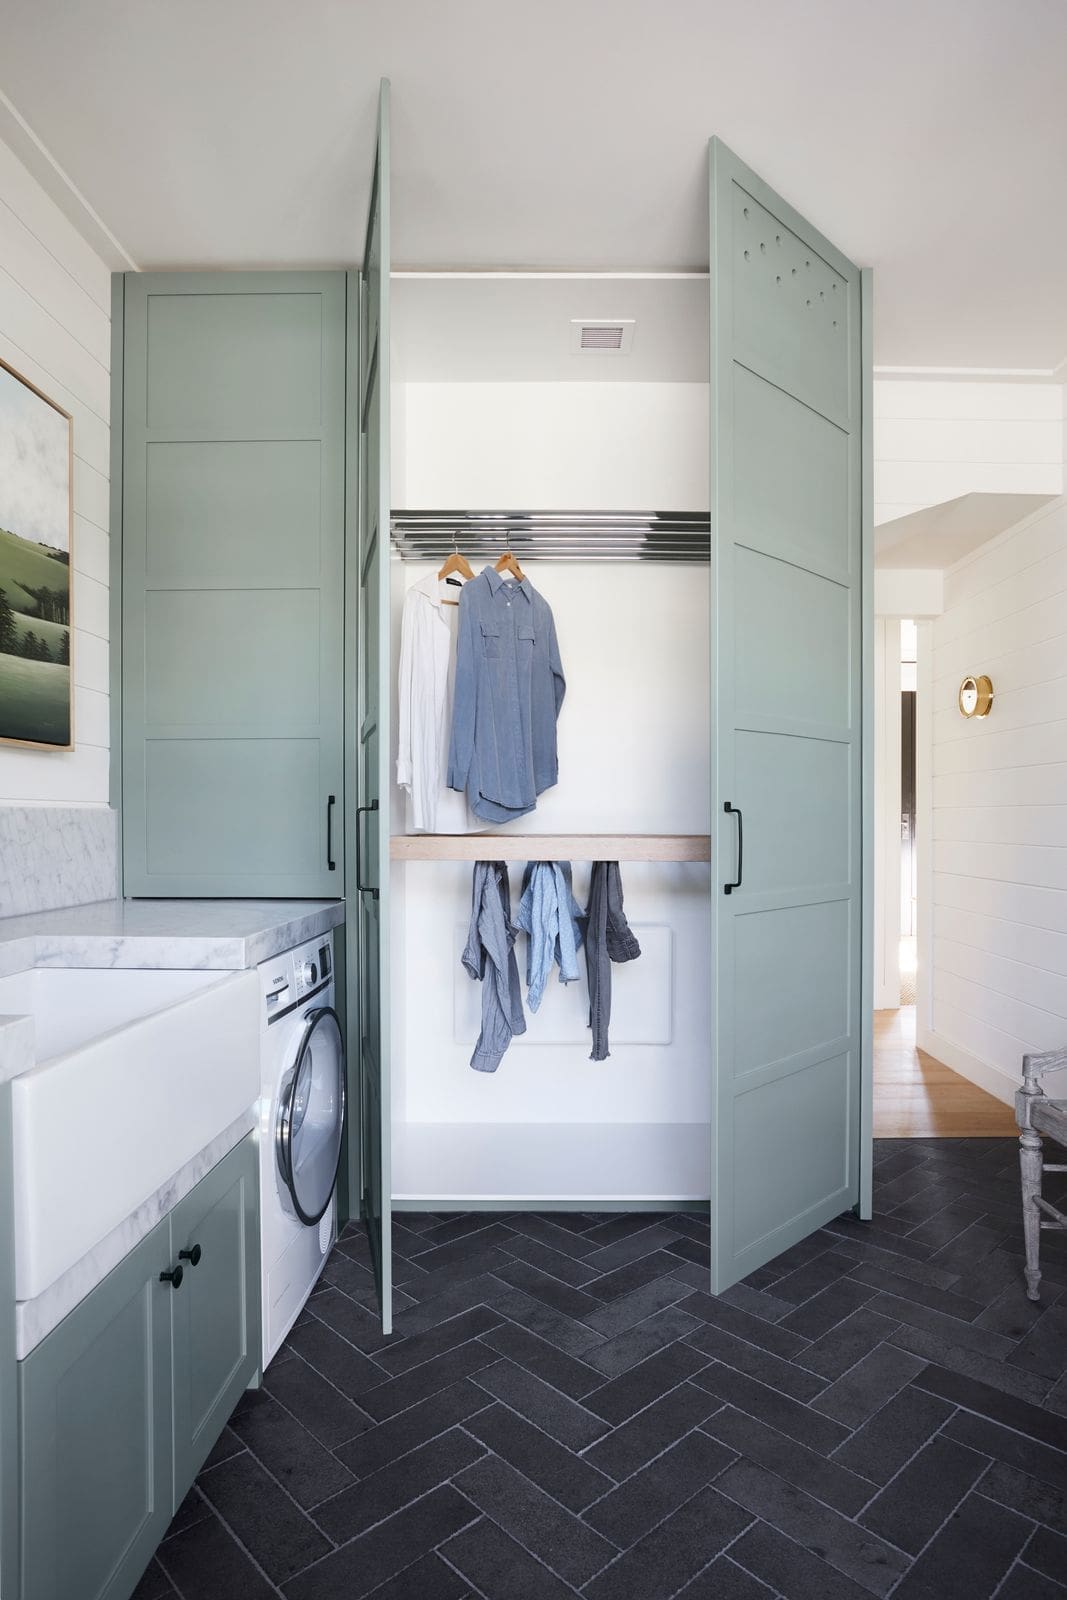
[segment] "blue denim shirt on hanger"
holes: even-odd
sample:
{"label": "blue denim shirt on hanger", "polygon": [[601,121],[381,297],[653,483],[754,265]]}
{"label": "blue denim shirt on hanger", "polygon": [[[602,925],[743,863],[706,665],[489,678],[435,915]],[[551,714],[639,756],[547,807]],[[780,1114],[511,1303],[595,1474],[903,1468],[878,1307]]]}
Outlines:
{"label": "blue denim shirt on hanger", "polygon": [[478,577],[467,582],[460,594],[454,706],[448,770],[448,787],[467,793],[471,810],[484,821],[504,822],[533,810],[539,793],[556,783],[558,776],[556,722],[566,689],[551,608],[525,577],[520,584],[486,567]]}

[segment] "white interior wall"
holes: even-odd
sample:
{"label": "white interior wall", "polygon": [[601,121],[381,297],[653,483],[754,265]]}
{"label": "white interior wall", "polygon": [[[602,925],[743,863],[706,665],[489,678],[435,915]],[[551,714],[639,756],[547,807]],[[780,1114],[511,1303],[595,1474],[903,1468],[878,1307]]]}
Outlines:
{"label": "white interior wall", "polygon": [[874,382],[874,522],[878,524],[971,492],[1059,494],[1063,489],[1063,386],[1054,383],[987,379],[882,378]]}
{"label": "white interior wall", "polygon": [[0,357],[73,415],[74,478],[73,597],[74,750],[56,753],[0,745],[0,912],[27,911],[115,892],[114,819],[106,812],[109,786],[109,549],[110,276],[107,268],[5,143],[0,142]]}
{"label": "white interior wall", "polygon": [[[1019,1077],[1023,1052],[1061,1047],[1067,1037],[1067,629],[1067,502],[1059,499],[946,574],[944,613],[929,625],[932,841],[930,931],[931,990],[928,1015],[919,1017],[920,1042],[932,1053],[1007,1100]],[[959,714],[955,698],[963,675],[984,672],[993,680],[995,699],[989,717],[968,721]]]}
{"label": "white interior wall", "polygon": [[[395,1190],[399,1193],[470,1192],[575,1193],[707,1193],[710,908],[708,867],[690,864],[628,864],[622,867],[627,913],[644,948],[640,961],[615,967],[610,1060],[590,1063],[586,980],[563,990],[553,977],[545,1001],[493,1076],[469,1068],[480,993],[459,965],[469,912],[471,868],[457,863],[411,863],[392,867],[394,1015],[404,1015],[404,1038],[393,1054]],[[559,725],[560,781],[511,832],[708,832],[708,569],[634,564],[545,563],[529,563],[529,577],[552,604],[568,687]],[[707,389],[700,384],[397,384],[393,404],[403,415],[394,456],[394,504],[418,506],[699,510],[707,506]],[[429,569],[422,564],[395,563],[394,604],[398,626],[402,591]],[[586,900],[589,863],[575,863],[576,898]],[[512,869],[513,905],[517,903],[522,864]],[[525,938],[518,957],[525,981]]]}

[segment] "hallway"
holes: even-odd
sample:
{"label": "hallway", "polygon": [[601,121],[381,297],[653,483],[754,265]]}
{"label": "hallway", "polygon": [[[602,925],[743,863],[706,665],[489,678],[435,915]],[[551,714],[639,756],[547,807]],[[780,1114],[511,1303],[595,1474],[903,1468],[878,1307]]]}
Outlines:
{"label": "hallway", "polygon": [[1004,1137],[1017,1133],[1013,1110],[916,1046],[915,1006],[907,1006],[894,1010],[877,1011],[874,1015],[874,1134],[876,1138],[981,1137]]}

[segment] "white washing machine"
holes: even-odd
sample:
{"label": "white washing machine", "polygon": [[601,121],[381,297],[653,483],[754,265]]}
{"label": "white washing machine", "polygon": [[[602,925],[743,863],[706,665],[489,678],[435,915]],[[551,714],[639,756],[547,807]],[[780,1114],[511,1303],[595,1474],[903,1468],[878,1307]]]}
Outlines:
{"label": "white washing machine", "polygon": [[328,933],[260,965],[262,1004],[262,1087],[259,1107],[263,1360],[265,1368],[286,1337],[319,1276],[334,1239],[336,1210],[334,1194],[340,1159],[345,1106],[345,1050],[335,1008],[332,935]]}

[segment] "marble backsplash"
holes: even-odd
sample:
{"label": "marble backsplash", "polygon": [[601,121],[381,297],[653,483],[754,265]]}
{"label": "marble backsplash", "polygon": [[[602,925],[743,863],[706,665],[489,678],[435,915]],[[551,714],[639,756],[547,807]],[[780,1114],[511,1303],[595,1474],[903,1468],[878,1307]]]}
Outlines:
{"label": "marble backsplash", "polygon": [[0,918],[111,899],[117,894],[117,814],[107,807],[39,806],[0,806]]}

